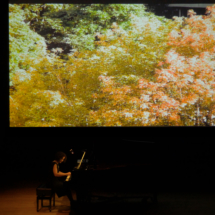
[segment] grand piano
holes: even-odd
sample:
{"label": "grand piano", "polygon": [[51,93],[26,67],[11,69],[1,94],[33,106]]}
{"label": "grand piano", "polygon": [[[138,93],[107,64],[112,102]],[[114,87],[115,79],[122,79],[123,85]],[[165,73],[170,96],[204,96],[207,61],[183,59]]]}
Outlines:
{"label": "grand piano", "polygon": [[106,154],[102,154],[100,150],[95,145],[89,149],[88,148],[77,151],[70,149],[71,154],[76,154],[76,164],[68,170],[72,172],[71,178],[69,176],[64,180],[71,183],[75,194],[73,198],[81,202],[91,202],[92,198],[98,198],[106,200],[124,198],[141,198],[144,200],[150,198],[153,203],[157,203],[157,171],[156,166],[153,162],[153,159],[143,159],[144,154],[139,151],[132,154],[131,150],[122,150],[119,148],[114,150],[105,150]]}

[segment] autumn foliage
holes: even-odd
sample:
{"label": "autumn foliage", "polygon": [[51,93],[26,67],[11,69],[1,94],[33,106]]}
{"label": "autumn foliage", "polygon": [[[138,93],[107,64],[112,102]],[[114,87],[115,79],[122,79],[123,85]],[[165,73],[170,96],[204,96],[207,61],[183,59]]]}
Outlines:
{"label": "autumn foliage", "polygon": [[[11,126],[28,126],[33,127],[46,126],[196,126],[214,126],[215,109],[215,5],[207,7],[205,16],[196,15],[194,11],[190,10],[187,18],[181,17],[174,17],[170,20],[150,14],[138,17],[131,14],[130,27],[126,30],[114,22],[109,30],[104,33],[96,33],[98,40],[94,42],[96,49],[83,51],[75,51],[69,55],[66,61],[52,54],[46,55],[39,61],[25,71],[29,77],[21,81],[18,72],[13,79],[15,90],[10,91],[10,120]],[[30,65],[30,60],[26,58],[22,65]],[[59,48],[55,52],[62,52]]]}
{"label": "autumn foliage", "polygon": [[185,27],[182,29],[172,30],[169,35],[169,40],[168,45],[171,45],[171,49],[165,54],[165,61],[159,62],[155,71],[155,81],[152,82],[145,78],[138,79],[138,85],[132,86],[125,86],[120,87],[112,81],[110,82],[111,77],[102,77],[101,80],[104,84],[102,92],[98,98],[108,98],[107,102],[100,111],[91,112],[92,121],[108,126],[111,125],[172,125],[212,125],[215,103],[215,68],[214,53],[215,49],[214,12],[215,7],[208,7],[207,12],[211,15],[203,17],[193,15],[190,10],[190,17],[184,20]]}

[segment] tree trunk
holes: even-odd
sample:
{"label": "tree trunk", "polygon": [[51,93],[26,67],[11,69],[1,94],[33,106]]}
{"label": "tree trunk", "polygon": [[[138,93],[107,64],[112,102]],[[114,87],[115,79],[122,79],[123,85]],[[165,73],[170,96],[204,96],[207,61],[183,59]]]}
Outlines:
{"label": "tree trunk", "polygon": [[[209,115],[208,113],[208,118],[209,120],[208,121],[210,126],[212,126],[212,108],[210,106]],[[211,106],[212,106],[212,105],[211,104]]]}
{"label": "tree trunk", "polygon": [[199,102],[197,103],[196,116],[196,126],[199,126],[200,122],[199,124],[200,120],[200,115],[199,106]]}

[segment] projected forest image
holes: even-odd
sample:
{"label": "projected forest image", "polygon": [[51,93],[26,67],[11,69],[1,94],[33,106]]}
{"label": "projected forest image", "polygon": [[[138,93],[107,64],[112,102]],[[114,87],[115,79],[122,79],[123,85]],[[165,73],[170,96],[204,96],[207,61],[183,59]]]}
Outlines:
{"label": "projected forest image", "polygon": [[9,4],[9,74],[10,82],[9,89],[10,127],[55,127],[144,126],[215,126],[215,5],[208,6],[205,11],[205,15],[199,15],[193,10],[189,10],[187,18],[174,16],[171,20],[147,10],[147,5],[141,4]]}

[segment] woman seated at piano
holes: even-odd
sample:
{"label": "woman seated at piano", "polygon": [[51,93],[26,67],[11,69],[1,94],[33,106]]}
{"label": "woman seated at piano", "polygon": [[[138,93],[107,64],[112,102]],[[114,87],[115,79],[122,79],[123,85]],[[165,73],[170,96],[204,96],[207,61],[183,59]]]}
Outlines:
{"label": "woman seated at piano", "polygon": [[71,186],[69,182],[67,182],[64,180],[61,180],[63,176],[63,179],[66,177],[64,176],[71,176],[71,172],[64,173],[59,170],[59,164],[63,162],[66,162],[67,158],[66,154],[63,152],[57,152],[55,155],[55,160],[53,160],[51,165],[49,177],[48,182],[48,186],[53,187],[55,192],[59,198],[66,195],[69,199],[71,208],[74,207],[74,201],[72,197]]}

